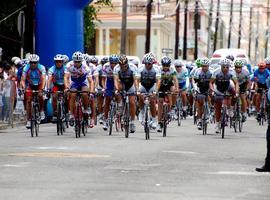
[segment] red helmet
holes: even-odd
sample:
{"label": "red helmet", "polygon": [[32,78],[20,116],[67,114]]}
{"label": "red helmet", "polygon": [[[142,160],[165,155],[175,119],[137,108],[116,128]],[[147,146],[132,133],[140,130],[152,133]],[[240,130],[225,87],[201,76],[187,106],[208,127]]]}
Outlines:
{"label": "red helmet", "polygon": [[258,62],[258,67],[262,69],[264,69],[266,66],[265,62],[260,62],[259,64]]}

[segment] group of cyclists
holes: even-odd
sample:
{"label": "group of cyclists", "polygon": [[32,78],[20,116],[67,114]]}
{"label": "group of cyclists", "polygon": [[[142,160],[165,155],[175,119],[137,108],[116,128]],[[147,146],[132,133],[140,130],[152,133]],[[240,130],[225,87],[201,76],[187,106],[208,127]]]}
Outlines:
{"label": "group of cyclists", "polygon": [[[260,104],[262,96],[269,86],[270,74],[270,57],[266,59],[253,68],[243,59],[234,58],[232,55],[228,55],[217,64],[211,64],[209,59],[205,57],[199,58],[193,63],[187,63],[178,59],[174,61],[166,55],[159,61],[152,52],[144,55],[140,64],[137,62],[130,61],[126,55],[111,55],[100,59],[81,52],[74,52],[70,61],[67,55],[56,54],[54,58],[54,65],[48,69],[39,62],[40,58],[35,54],[31,54],[27,59],[21,60],[17,58],[14,62],[18,66],[18,84],[19,92],[25,95],[25,108],[27,115],[27,122],[26,127],[30,129],[31,123],[31,113],[32,91],[37,89],[39,99],[41,120],[45,118],[44,109],[44,91],[48,94],[52,94],[52,101],[54,113],[52,121],[57,120],[56,95],[57,90],[65,92],[66,105],[69,116],[69,125],[74,126],[74,114],[75,110],[76,91],[85,91],[82,94],[82,108],[83,113],[89,116],[89,128],[95,127],[95,117],[102,124],[105,131],[108,129],[108,117],[110,110],[110,103],[114,97],[117,102],[120,111],[123,105],[121,93],[128,94],[130,113],[130,133],[136,132],[135,120],[137,115],[140,122],[143,123],[144,111],[144,94],[149,94],[150,98],[151,128],[161,132],[163,127],[162,120],[164,102],[168,100],[170,119],[177,119],[177,99],[180,99],[182,103],[182,114],[184,118],[189,114],[196,115],[196,124],[198,129],[202,130],[202,124],[203,106],[206,98],[212,108],[215,115],[215,129],[216,133],[220,133],[221,119],[221,111],[224,101],[224,96],[227,95],[225,103],[228,108],[228,116],[233,118],[234,110],[235,98],[241,98],[241,108],[242,122],[246,121],[248,111],[250,112],[249,108],[255,107],[257,113],[256,118],[260,121]],[[250,92],[256,91],[251,97]]]}

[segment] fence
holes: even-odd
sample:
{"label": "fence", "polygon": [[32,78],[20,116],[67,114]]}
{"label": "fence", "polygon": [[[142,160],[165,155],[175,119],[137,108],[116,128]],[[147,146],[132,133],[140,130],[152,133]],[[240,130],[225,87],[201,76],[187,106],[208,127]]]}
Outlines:
{"label": "fence", "polygon": [[12,127],[14,126],[14,123],[21,122],[25,121],[25,116],[22,97],[17,96],[16,81],[2,79],[1,81],[0,79],[0,126],[3,125],[8,125]]}

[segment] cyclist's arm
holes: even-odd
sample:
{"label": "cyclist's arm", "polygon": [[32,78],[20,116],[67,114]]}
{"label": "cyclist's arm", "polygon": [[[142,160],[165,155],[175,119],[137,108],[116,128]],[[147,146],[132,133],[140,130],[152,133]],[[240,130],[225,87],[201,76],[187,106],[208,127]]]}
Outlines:
{"label": "cyclist's arm", "polygon": [[94,88],[98,88],[99,84],[99,74],[95,75],[94,76],[94,81],[95,79]]}
{"label": "cyclist's arm", "polygon": [[210,91],[212,91],[213,93],[214,89],[214,85],[215,79],[212,78],[209,83],[209,87]]}
{"label": "cyclist's arm", "polygon": [[94,89],[95,85],[93,80],[92,77],[93,76],[88,76],[87,79],[89,83],[89,85],[90,93],[94,93]]}
{"label": "cyclist's arm", "polygon": [[106,88],[105,83],[106,85],[106,78],[107,77],[103,76],[101,78],[101,85],[104,90]]}
{"label": "cyclist's arm", "polygon": [[238,79],[233,78],[235,79],[232,79],[235,85],[235,88],[236,94],[239,94],[239,84],[237,80]]}
{"label": "cyclist's arm", "polygon": [[178,80],[176,75],[174,75],[173,78],[174,83],[175,87],[175,91],[178,92],[179,90],[179,85]]}
{"label": "cyclist's arm", "polygon": [[46,85],[46,75],[42,75],[41,89],[44,90]]}
{"label": "cyclist's arm", "polygon": [[26,79],[24,75],[21,77],[21,79],[20,83],[21,89],[25,90],[26,84],[25,86],[25,81]]}
{"label": "cyclist's arm", "polygon": [[47,89],[50,89],[51,87],[50,88],[52,81],[53,78],[51,74],[50,76],[49,74],[47,84]]}
{"label": "cyclist's arm", "polygon": [[119,76],[118,75],[114,75],[114,82],[115,90],[118,90],[118,92],[120,88],[119,87],[119,81],[120,83]]}
{"label": "cyclist's arm", "polygon": [[65,88],[70,89],[70,74],[69,73],[65,73],[64,76],[64,82]]}

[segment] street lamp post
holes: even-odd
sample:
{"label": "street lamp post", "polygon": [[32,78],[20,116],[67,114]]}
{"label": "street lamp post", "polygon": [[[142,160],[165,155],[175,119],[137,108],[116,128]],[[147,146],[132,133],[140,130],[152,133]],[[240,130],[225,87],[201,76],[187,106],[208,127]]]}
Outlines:
{"label": "street lamp post", "polygon": [[145,53],[149,53],[150,51],[150,47],[151,31],[151,16],[152,4],[152,0],[148,0],[147,3],[147,15],[146,30],[146,36],[145,49]]}
{"label": "street lamp post", "polygon": [[178,59],[178,55],[179,43],[179,29],[180,13],[180,0],[177,0],[176,3],[177,7],[176,5],[176,18],[175,31],[176,29],[175,34],[175,53],[174,58],[177,59]]}
{"label": "street lamp post", "polygon": [[183,60],[186,60],[187,58],[187,22],[188,6],[188,0],[185,0],[184,16],[184,30],[183,45]]}

